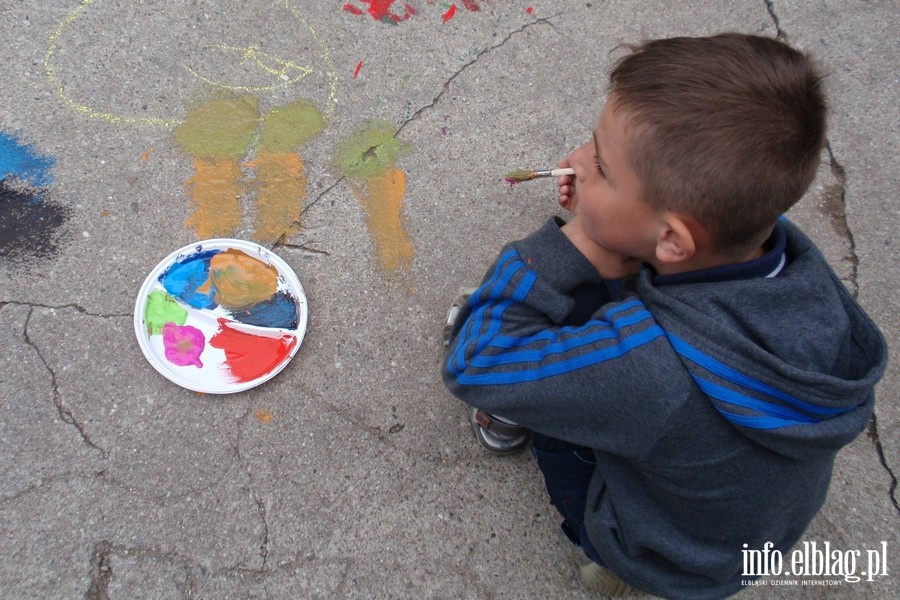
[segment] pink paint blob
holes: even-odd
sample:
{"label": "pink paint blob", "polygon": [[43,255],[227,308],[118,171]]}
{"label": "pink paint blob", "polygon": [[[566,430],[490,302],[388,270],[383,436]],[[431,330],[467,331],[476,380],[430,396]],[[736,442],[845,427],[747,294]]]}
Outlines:
{"label": "pink paint blob", "polygon": [[162,328],[164,351],[166,359],[178,366],[194,366],[199,368],[203,367],[200,357],[205,347],[205,335],[198,329],[191,326],[180,326],[173,322],[168,322]]}

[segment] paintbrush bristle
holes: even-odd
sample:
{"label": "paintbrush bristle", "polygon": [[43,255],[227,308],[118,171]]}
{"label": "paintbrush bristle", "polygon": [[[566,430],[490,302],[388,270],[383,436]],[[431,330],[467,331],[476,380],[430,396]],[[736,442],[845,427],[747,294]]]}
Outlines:
{"label": "paintbrush bristle", "polygon": [[533,170],[527,169],[518,169],[505,174],[505,181],[512,184],[528,181],[535,178],[535,174]]}

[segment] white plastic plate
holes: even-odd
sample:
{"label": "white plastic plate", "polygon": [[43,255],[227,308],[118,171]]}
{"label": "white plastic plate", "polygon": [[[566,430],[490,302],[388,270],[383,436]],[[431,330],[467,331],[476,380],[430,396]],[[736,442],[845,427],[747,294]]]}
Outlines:
{"label": "white plastic plate", "polygon": [[[259,385],[281,372],[295,355],[304,337],[308,319],[307,300],[301,283],[291,268],[273,252],[252,242],[235,239],[210,239],[186,246],[170,254],[149,273],[136,298],[134,317],[135,334],[144,356],[158,372],[179,386],[202,393],[225,394],[243,391]],[[277,289],[272,298],[260,301],[249,307],[228,308],[216,300],[226,294],[216,290],[214,280],[229,277],[230,288],[252,287],[253,282],[241,282],[240,277],[255,278],[255,272],[221,269],[199,289],[210,299],[206,305],[197,306],[195,289],[176,289],[167,275],[182,272],[186,265],[202,280],[204,267],[209,274],[211,256],[224,252],[270,276],[272,267],[277,271]],[[158,312],[148,314],[147,306],[162,301],[179,317],[162,325]],[[281,313],[289,309],[291,299],[296,307],[295,319],[272,318],[278,311],[266,308],[278,305]]]}

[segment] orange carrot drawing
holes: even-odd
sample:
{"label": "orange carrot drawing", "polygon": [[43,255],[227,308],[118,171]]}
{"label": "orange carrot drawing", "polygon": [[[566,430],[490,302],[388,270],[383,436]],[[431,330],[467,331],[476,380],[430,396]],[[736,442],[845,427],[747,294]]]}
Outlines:
{"label": "orange carrot drawing", "polygon": [[271,110],[263,119],[261,138],[256,158],[244,164],[256,171],[257,197],[256,201],[257,211],[254,239],[262,243],[273,243],[299,225],[303,201],[307,194],[307,179],[303,173],[304,167],[302,159],[296,152],[296,148],[321,132],[326,124],[321,111],[309,100],[298,100],[288,105]]}
{"label": "orange carrot drawing", "polygon": [[409,150],[409,146],[395,138],[396,127],[389,122],[373,121],[360,129],[344,142],[338,150],[334,164],[348,180],[349,186],[365,212],[368,227],[376,248],[379,265],[389,275],[411,274],[414,255],[413,243],[405,228],[405,217],[403,213],[403,204],[406,188],[406,174],[394,164],[399,156]]}
{"label": "orange carrot drawing", "polygon": [[176,139],[185,151],[193,157],[195,173],[185,183],[186,190],[194,205],[194,209],[185,222],[185,226],[194,228],[199,238],[232,237],[240,225],[242,216],[240,180],[242,176],[239,162],[251,145],[258,126],[258,100],[251,95],[238,98],[210,101],[190,111],[186,119],[174,132]]}

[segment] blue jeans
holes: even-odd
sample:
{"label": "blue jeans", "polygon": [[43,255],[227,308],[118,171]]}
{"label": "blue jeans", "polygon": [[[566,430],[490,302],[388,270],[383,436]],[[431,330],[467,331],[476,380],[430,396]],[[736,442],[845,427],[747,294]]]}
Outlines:
{"label": "blue jeans", "polygon": [[600,565],[604,565],[589,539],[584,524],[584,518],[588,487],[596,465],[593,451],[589,448],[573,444],[532,431],[532,453],[544,477],[546,488],[551,502],[564,519],[560,527],[562,531],[571,542],[580,547],[589,558]]}

